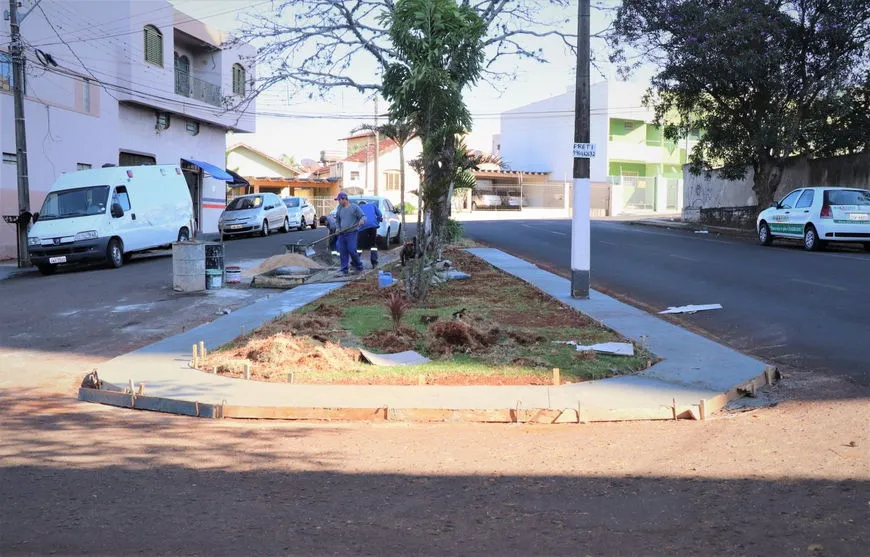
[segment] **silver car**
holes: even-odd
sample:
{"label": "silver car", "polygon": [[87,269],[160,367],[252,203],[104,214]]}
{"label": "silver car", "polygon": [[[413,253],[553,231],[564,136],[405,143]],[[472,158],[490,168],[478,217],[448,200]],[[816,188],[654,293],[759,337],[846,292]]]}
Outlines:
{"label": "silver car", "polygon": [[309,203],[307,199],[300,197],[289,197],[282,200],[287,208],[290,226],[295,227],[299,230],[304,230],[308,225],[312,229],[317,228],[317,219],[316,212],[313,206]]}
{"label": "silver car", "polygon": [[[393,206],[390,200],[380,196],[358,195],[352,195],[348,198],[350,202],[358,205],[364,203],[373,203],[377,205],[383,217],[383,220],[378,228],[377,234],[379,242],[383,245],[387,246],[392,243],[399,243],[402,231],[400,213],[400,208]],[[337,211],[337,207],[330,213],[334,215]]]}
{"label": "silver car", "polygon": [[272,193],[261,193],[237,197],[230,202],[219,218],[218,227],[221,234],[227,236],[242,234],[258,233],[263,236],[267,236],[272,230],[289,231],[290,227],[287,207],[277,195]]}

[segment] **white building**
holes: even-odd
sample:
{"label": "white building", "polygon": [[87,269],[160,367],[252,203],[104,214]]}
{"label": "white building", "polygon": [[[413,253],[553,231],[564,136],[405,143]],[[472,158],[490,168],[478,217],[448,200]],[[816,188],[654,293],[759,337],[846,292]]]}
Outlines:
{"label": "white building", "polygon": [[[340,179],[342,189],[352,195],[357,194],[379,195],[387,198],[395,205],[399,205],[401,195],[400,156],[398,145],[392,140],[382,137],[378,141],[377,174],[376,174],[374,137],[372,133],[362,133],[342,139],[347,141],[347,156],[339,162],[330,165],[331,177]],[[419,200],[416,195],[411,193],[418,190],[420,186],[420,175],[410,166],[409,162],[421,156],[422,145],[419,139],[415,137],[404,148],[405,178],[405,201],[419,207]]]}
{"label": "white building", "polygon": [[[678,144],[664,139],[661,129],[653,124],[654,113],[643,105],[644,86],[622,82],[602,82],[590,86],[590,141],[596,145],[596,156],[591,160],[590,179],[593,185],[593,197],[607,203],[609,215],[641,211],[678,212],[682,193],[682,166],[686,161],[687,149],[693,145],[691,138]],[[571,182],[573,171],[574,114],[575,90],[570,90],[565,93],[502,113],[500,135],[494,138],[494,148],[511,169],[534,172],[548,172],[551,180]],[[604,195],[596,195],[596,185]]]}
{"label": "white building", "polygon": [[[254,103],[244,105],[243,111],[231,108],[244,97],[254,77],[253,47],[225,48],[226,35],[178,11],[167,0],[81,0],[74,2],[54,2],[34,7],[34,0],[23,0],[18,17],[28,14],[20,26],[27,49],[25,116],[31,211],[38,211],[51,184],[60,173],[110,164],[180,164],[190,187],[201,232],[213,232],[226,199],[224,166],[227,131],[254,132]],[[11,216],[18,213],[13,97],[11,91],[12,69],[8,51],[10,24],[6,20],[0,28],[0,143],[4,157],[0,169],[0,213]],[[0,259],[15,257],[15,226],[0,222]]]}

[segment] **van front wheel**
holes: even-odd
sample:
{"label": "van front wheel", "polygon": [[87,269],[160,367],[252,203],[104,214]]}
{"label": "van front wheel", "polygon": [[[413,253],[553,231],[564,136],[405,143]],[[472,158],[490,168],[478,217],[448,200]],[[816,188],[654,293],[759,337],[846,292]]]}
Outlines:
{"label": "van front wheel", "polygon": [[119,268],[123,266],[124,262],[124,255],[120,241],[116,237],[109,242],[107,249],[107,260],[111,268]]}

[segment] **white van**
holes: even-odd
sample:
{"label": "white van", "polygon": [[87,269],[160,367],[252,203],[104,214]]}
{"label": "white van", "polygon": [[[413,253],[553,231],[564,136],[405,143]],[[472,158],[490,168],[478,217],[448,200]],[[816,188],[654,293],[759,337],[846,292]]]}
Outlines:
{"label": "white van", "polygon": [[121,267],[134,252],[156,248],[189,239],[193,228],[193,206],[188,186],[180,168],[175,165],[152,165],[90,169],[62,174],[53,185],[39,213],[34,214],[34,223],[27,236],[31,260],[43,274],[52,274],[60,264],[105,260],[113,268]]}

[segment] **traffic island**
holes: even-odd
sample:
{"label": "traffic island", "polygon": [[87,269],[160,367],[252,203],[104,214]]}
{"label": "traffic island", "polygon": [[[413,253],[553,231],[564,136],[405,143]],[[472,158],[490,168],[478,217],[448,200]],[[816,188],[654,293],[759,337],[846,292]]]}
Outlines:
{"label": "traffic island", "polygon": [[215,349],[247,337],[258,327],[302,307],[304,315],[322,310],[330,292],[344,297],[350,288],[335,293],[338,284],[306,284],[252,305],[200,327],[113,360],[98,370],[104,383],[101,389],[82,388],[81,399],[130,408],[149,409],[213,418],[266,418],[316,420],[373,420],[568,423],[603,421],[663,419],[704,419],[740,394],[774,379],[769,369],[766,375],[764,364],[594,291],[589,301],[570,299],[568,281],[495,249],[470,249],[469,253],[540,290],[561,307],[578,310],[596,322],[596,328],[633,340],[639,347],[664,359],[637,374],[566,384],[552,385],[552,369],[541,372],[550,384],[528,385],[420,385],[415,374],[411,384],[311,384],[289,383],[286,376],[279,382],[252,381],[191,369],[191,347],[202,341],[213,356]]}

